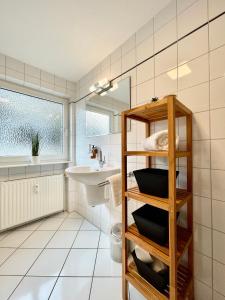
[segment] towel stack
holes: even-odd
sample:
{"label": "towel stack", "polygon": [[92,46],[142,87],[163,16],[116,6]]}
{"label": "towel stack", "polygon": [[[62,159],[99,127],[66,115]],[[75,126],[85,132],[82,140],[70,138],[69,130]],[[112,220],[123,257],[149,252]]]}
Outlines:
{"label": "towel stack", "polygon": [[150,255],[150,253],[149,253],[137,245],[135,247],[135,252],[138,259],[145,263],[147,263],[151,264],[151,267],[154,271],[158,273],[158,272],[163,271],[167,269],[167,266],[161,261],[155,257]]}
{"label": "towel stack", "polygon": [[[153,134],[149,137],[145,139],[143,145],[145,150],[147,151],[162,150],[167,151],[168,149],[168,130],[163,130]],[[179,142],[179,136],[176,136],[176,148],[178,148]]]}

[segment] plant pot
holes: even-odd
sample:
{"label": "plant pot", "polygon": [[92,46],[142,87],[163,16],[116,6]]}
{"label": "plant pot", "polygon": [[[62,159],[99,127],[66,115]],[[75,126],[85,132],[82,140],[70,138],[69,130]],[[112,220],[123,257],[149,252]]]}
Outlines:
{"label": "plant pot", "polygon": [[31,161],[33,164],[39,164],[40,162],[40,157],[38,156],[32,156]]}

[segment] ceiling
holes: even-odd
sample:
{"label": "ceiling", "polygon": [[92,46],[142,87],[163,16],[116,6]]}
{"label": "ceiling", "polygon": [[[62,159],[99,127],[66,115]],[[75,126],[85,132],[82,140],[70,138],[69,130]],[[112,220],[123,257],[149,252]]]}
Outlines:
{"label": "ceiling", "polygon": [[151,18],[155,14],[168,4],[169,0],[62,0],[0,0],[0,52],[7,55],[15,58],[44,70],[73,81],[78,80],[120,45]]}

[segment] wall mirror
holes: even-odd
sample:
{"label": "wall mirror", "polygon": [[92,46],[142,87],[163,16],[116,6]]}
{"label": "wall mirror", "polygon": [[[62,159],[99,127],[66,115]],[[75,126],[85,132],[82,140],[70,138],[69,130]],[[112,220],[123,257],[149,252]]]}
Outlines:
{"label": "wall mirror", "polygon": [[[86,136],[90,137],[93,136],[108,135],[106,134],[121,133],[121,113],[122,111],[130,109],[131,105],[131,90],[130,77],[128,77],[113,84],[113,82],[111,87],[108,91],[101,95],[95,94],[91,95],[86,102]],[[128,130],[130,126],[128,123]]]}

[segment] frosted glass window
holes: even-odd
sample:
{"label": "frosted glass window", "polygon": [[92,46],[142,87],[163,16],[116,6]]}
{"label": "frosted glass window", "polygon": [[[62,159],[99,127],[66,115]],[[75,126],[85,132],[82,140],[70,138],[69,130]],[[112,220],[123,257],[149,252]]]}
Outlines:
{"label": "frosted glass window", "polygon": [[14,156],[31,155],[31,139],[33,134],[39,133],[40,139],[40,155],[48,155],[61,156],[63,152],[63,104],[53,102],[27,95],[3,89],[0,89],[0,156]]}
{"label": "frosted glass window", "polygon": [[91,136],[96,136],[109,134],[110,130],[110,117],[109,115],[98,112],[86,110],[86,135],[90,137]]}

